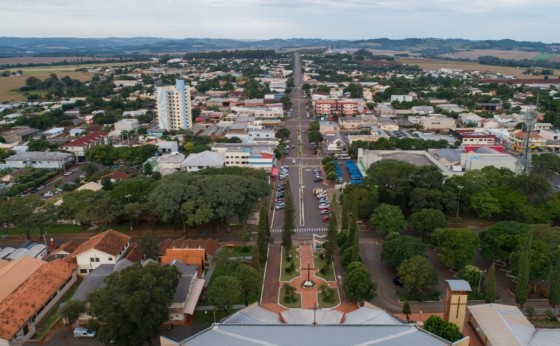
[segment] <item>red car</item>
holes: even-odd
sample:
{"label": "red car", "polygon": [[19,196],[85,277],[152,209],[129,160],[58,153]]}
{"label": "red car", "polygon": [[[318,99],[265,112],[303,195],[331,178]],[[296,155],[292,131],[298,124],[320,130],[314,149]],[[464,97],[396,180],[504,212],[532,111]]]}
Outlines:
{"label": "red car", "polygon": [[328,222],[329,220],[329,216],[323,216],[323,219],[322,217],[323,222]]}

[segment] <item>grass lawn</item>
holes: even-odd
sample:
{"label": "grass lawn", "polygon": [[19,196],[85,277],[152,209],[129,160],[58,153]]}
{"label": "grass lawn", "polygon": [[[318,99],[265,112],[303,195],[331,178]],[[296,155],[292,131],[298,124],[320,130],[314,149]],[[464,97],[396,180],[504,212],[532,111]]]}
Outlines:
{"label": "grass lawn", "polygon": [[[282,255],[281,268],[280,281],[284,282],[288,282],[295,278],[300,276],[299,267],[300,269],[300,262],[298,253],[294,247],[290,252],[292,260],[290,261],[286,260],[284,255],[285,251],[282,247]],[[286,273],[286,268],[288,268],[293,261],[296,269],[291,273]]]}
{"label": "grass lawn", "polygon": [[530,321],[535,327],[546,328],[560,328],[560,321],[553,321],[542,319],[534,319]]}
{"label": "grass lawn", "polygon": [[318,295],[318,304],[319,308],[331,308],[337,306],[339,303],[338,289],[334,288],[329,288],[329,292],[330,291],[332,295],[330,300],[326,302],[324,298],[324,294],[320,293]]}
{"label": "grass lawn", "polygon": [[285,290],[282,286],[280,289],[279,298],[280,304],[287,308],[301,308],[301,294],[297,292],[294,292],[295,300],[295,302],[286,302],[285,299]]}
{"label": "grass lawn", "polygon": [[318,269],[315,271],[315,275],[318,277],[322,278],[327,281],[336,281],[335,278],[334,267],[332,263],[330,263],[328,272],[323,274],[321,270],[321,269],[325,267],[325,262],[321,257],[319,252],[315,252],[314,255],[314,267]]}
{"label": "grass lawn", "polygon": [[435,291],[417,292],[410,293],[403,289],[399,289],[396,294],[399,300],[403,302],[406,301],[439,301],[441,295],[439,291]]}
{"label": "grass lawn", "polygon": [[39,340],[43,339],[46,334],[51,330],[56,323],[61,317],[60,310],[59,306],[64,302],[70,301],[72,297],[77,289],[78,285],[79,284],[75,284],[65,295],[62,299],[49,314],[49,315],[38,324],[36,329],[37,333],[33,338],[35,340]]}
{"label": "grass lawn", "polygon": [[[214,315],[213,311],[195,311],[192,323],[194,325],[203,325],[210,326],[214,321]],[[216,322],[218,322],[222,319],[233,314],[239,310],[229,310],[229,313],[222,310],[217,310],[215,314]]]}

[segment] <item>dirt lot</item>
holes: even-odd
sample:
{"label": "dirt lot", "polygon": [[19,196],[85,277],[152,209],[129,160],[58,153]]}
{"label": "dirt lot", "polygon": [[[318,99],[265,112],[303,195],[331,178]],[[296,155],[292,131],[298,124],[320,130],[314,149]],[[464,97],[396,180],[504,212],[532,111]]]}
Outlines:
{"label": "dirt lot", "polygon": [[[494,73],[501,73],[505,75],[509,75],[524,79],[542,79],[542,76],[537,76],[535,75],[531,76],[523,74],[524,68],[518,68],[501,66],[483,65],[479,64],[476,62],[452,61],[445,60],[423,59],[411,59],[402,58],[397,60],[397,61],[404,64],[417,65],[425,71],[436,70],[443,68],[454,69],[459,69],[467,71],[478,71]],[[554,70],[554,75],[556,76],[560,75],[560,70]]]}
{"label": "dirt lot", "polygon": [[501,50],[493,49],[476,49],[472,50],[467,50],[454,53],[442,55],[445,57],[460,59],[465,59],[476,60],[482,56],[492,56],[503,59],[514,60],[521,60],[526,59],[530,60],[539,55],[540,55],[540,52],[512,51]]}
{"label": "dirt lot", "polygon": [[6,101],[16,101],[25,100],[24,94],[15,91],[25,84],[26,79],[32,76],[36,77],[40,79],[44,79],[48,77],[50,73],[56,73],[59,79],[65,76],[82,81],[86,81],[91,79],[91,73],[75,72],[75,67],[68,67],[68,71],[63,71],[59,68],[50,70],[46,68],[42,68],[42,70],[34,70],[32,71],[24,70],[24,74],[20,76],[0,77],[0,103]]}

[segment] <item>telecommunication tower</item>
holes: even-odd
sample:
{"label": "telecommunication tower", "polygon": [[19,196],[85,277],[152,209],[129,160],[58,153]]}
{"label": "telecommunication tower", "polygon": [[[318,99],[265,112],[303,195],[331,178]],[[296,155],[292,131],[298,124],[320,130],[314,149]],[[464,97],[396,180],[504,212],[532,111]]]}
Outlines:
{"label": "telecommunication tower", "polygon": [[523,140],[520,153],[518,159],[516,166],[516,173],[521,174],[529,174],[532,167],[531,135],[534,131],[537,113],[538,101],[537,102],[537,106],[532,107],[526,111],[524,118],[523,127]]}

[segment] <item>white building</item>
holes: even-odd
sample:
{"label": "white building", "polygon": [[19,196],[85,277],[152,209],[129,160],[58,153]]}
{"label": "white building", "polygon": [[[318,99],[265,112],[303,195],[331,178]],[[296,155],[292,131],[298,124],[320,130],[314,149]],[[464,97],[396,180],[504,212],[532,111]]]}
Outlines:
{"label": "white building", "polygon": [[137,119],[123,119],[114,123],[114,130],[119,134],[123,131],[134,131],[139,127],[139,123]]}
{"label": "white building", "polygon": [[79,275],[86,275],[93,270],[102,264],[113,264],[122,258],[123,258],[130,246],[130,241],[131,237],[125,234],[110,229],[102,233],[92,237],[88,240],[77,247],[70,256],[71,258],[75,258],[78,266]]}
{"label": "white building", "polygon": [[181,170],[181,164],[185,159],[185,155],[177,152],[171,152],[173,153],[161,155],[157,160],[159,171],[162,175],[168,175],[176,172]]}
{"label": "white building", "polygon": [[159,154],[179,153],[178,152],[178,145],[177,141],[165,141],[161,140],[163,141],[158,141],[154,144],[159,148],[157,150]]}
{"label": "white building", "polygon": [[391,103],[396,101],[401,102],[412,102],[413,98],[412,95],[391,95]]}
{"label": "white building", "polygon": [[5,159],[6,167],[11,168],[29,168],[27,167],[43,169],[60,169],[74,161],[74,157],[72,154],[60,152],[22,152],[11,156]]}
{"label": "white building", "polygon": [[185,85],[185,81],[177,79],[175,86],[156,87],[157,103],[158,125],[160,129],[168,130],[175,130],[192,128],[192,115],[191,106],[190,87]]}
{"label": "white building", "polygon": [[270,170],[274,164],[275,161],[274,146],[270,146],[252,143],[248,144],[222,143],[215,143],[211,150],[214,152],[223,154],[225,158],[225,166],[249,167],[259,169]]}
{"label": "white building", "polygon": [[225,157],[223,154],[210,151],[205,151],[200,153],[193,153],[188,156],[181,164],[181,170],[191,172],[197,171],[208,168],[221,168],[225,166]]}

